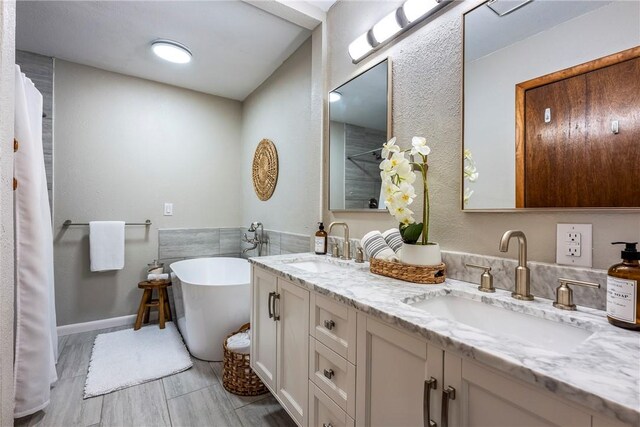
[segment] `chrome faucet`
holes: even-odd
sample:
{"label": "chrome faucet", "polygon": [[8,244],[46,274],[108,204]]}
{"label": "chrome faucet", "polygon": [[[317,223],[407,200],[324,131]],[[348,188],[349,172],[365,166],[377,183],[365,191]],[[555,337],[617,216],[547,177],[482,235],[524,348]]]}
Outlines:
{"label": "chrome faucet", "polygon": [[330,235],[332,228],[336,225],[342,225],[344,228],[344,234],[343,253],[341,259],[347,260],[351,260],[351,250],[349,236],[349,229],[348,225],[344,222],[332,222],[329,226],[328,232]]}
{"label": "chrome faucet", "polygon": [[[251,250],[258,249],[258,256],[262,256],[262,247],[265,242],[264,239],[264,235],[263,224],[259,222],[252,222],[247,232],[254,232],[254,237],[249,239],[246,232],[243,235],[242,241],[247,243],[252,244],[252,246],[243,250],[242,255]],[[258,235],[258,229],[261,232]]]}
{"label": "chrome faucet", "polygon": [[512,237],[517,237],[518,241],[518,265],[515,272],[515,290],[512,294],[512,297],[519,300],[525,300],[529,301],[534,299],[533,295],[530,294],[530,271],[527,265],[527,243],[525,234],[521,231],[517,230],[508,230],[501,238],[499,250],[502,252],[508,252],[509,242]]}

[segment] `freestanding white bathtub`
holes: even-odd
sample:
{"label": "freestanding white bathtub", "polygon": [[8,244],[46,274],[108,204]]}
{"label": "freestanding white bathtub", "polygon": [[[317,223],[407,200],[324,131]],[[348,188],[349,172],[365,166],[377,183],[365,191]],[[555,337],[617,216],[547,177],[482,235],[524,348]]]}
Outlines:
{"label": "freestanding white bathtub", "polygon": [[191,354],[199,359],[211,361],[221,361],[223,357],[223,342],[226,336],[236,330],[250,319],[250,266],[246,259],[237,258],[218,257],[193,259],[171,263],[174,301],[178,327]]}

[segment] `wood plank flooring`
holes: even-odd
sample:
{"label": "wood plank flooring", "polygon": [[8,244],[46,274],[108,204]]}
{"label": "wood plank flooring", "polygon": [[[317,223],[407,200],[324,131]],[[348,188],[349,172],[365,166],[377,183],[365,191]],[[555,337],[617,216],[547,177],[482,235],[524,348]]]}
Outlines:
{"label": "wood plank flooring", "polygon": [[94,339],[99,334],[128,328],[128,326],[65,336],[59,339],[60,355],[57,367],[59,379],[51,391],[51,402],[48,408],[30,416],[15,420],[15,427],[37,426],[44,427],[154,427],[158,426],[185,427],[295,427],[295,423],[270,394],[253,397],[241,397],[227,392],[222,385],[222,362],[206,362],[193,358],[194,366],[189,370],[157,380],[104,395],[83,400],[83,390]]}

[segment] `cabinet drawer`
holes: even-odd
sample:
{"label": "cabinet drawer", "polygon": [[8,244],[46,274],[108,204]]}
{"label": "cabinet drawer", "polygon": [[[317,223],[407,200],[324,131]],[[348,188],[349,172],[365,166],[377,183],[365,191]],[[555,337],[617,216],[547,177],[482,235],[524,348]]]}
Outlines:
{"label": "cabinet drawer", "polygon": [[325,297],[312,293],[311,298],[310,323],[312,336],[338,354],[346,359],[350,362],[355,364],[356,358],[356,324],[357,312],[353,309]]}
{"label": "cabinet drawer", "polygon": [[355,423],[353,419],[349,416],[321,390],[311,381],[309,381],[309,408],[310,412],[309,423],[309,427],[354,427]]}
{"label": "cabinet drawer", "polygon": [[352,417],[355,417],[355,379],[356,371],[355,366],[334,352],[326,346],[312,338],[309,347],[309,379],[321,390],[327,395],[343,410]]}

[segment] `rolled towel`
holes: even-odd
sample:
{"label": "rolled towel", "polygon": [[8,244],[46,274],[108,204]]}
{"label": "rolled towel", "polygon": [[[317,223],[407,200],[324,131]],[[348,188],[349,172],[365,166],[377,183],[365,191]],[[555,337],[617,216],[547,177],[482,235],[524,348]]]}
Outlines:
{"label": "rolled towel", "polygon": [[154,274],[151,273],[147,275],[147,280],[151,281],[160,280],[167,280],[169,279],[169,275],[168,273],[158,274]]}
{"label": "rolled towel", "polygon": [[401,235],[397,228],[393,228],[381,233],[386,242],[396,254],[397,254],[402,247],[403,243]]}
{"label": "rolled towel", "polygon": [[399,260],[396,254],[386,242],[379,230],[368,232],[361,240],[361,245],[364,249],[366,255],[370,258],[375,258],[390,261],[397,261]]}
{"label": "rolled towel", "polygon": [[245,331],[233,335],[227,339],[227,348],[232,351],[237,353],[246,354],[250,353],[250,331]]}

